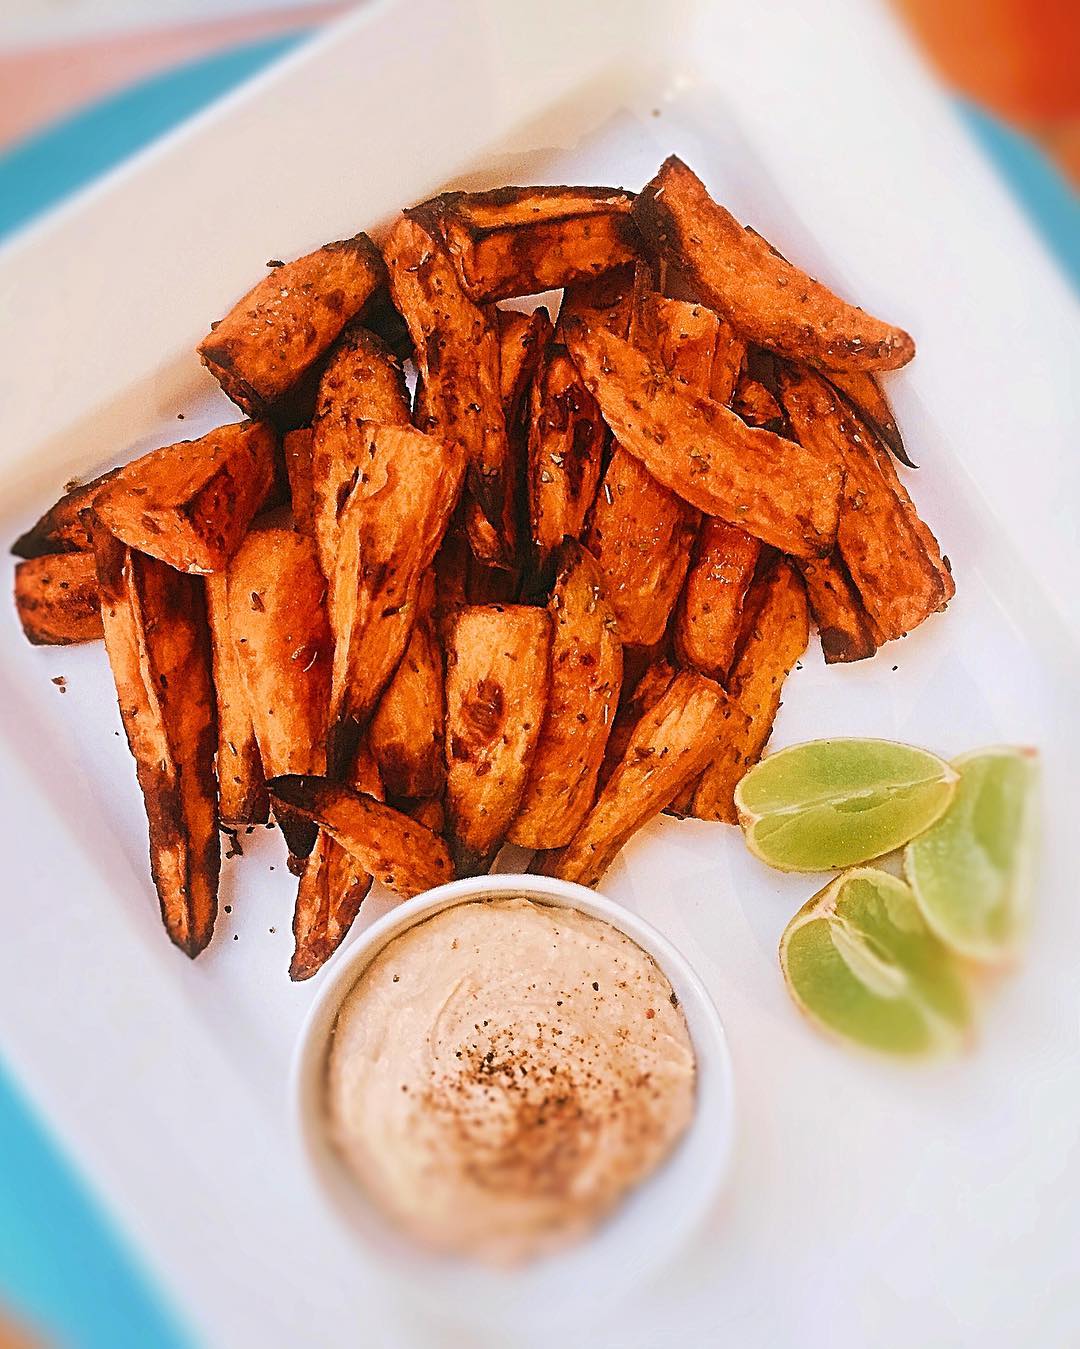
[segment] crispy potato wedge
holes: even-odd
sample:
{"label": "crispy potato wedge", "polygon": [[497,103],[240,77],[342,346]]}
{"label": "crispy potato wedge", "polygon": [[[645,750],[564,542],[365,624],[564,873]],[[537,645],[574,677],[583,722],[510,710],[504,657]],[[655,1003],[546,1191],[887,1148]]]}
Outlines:
{"label": "crispy potato wedge", "polygon": [[13,555],[24,559],[69,552],[89,551],[92,547],[82,516],[93,504],[98,493],[120,470],[113,469],[84,484],[73,486],[28,530],[15,541],[10,550]]}
{"label": "crispy potato wedge", "polygon": [[746,361],[746,342],[727,319],[720,318],[708,390],[708,395],[713,400],[730,406]]}
{"label": "crispy potato wedge", "polygon": [[283,450],[286,468],[294,527],[300,532],[313,536],[315,527],[313,481],[313,443],[314,433],[311,427],[303,427],[287,433],[283,439]]}
{"label": "crispy potato wedge", "polygon": [[548,699],[551,626],[546,610],[521,606],[466,607],[457,612],[446,637],[446,802],[457,867],[462,874],[477,874],[487,868],[503,840],[519,806],[541,730]]}
{"label": "crispy potato wedge", "polygon": [[19,619],[28,641],[35,645],[67,645],[96,640],[103,636],[102,621],[95,560],[92,554],[75,552],[22,560],[15,568],[14,596]]}
{"label": "crispy potato wedge", "polygon": [[444,735],[445,713],[443,658],[435,620],[435,574],[429,569],[422,581],[418,596],[415,620],[406,650],[372,717],[369,734],[371,750],[390,798],[422,798],[440,795],[445,781]]}
{"label": "crispy potato wedge", "polygon": [[868,422],[886,446],[899,461],[911,469],[917,467],[909,457],[894,413],[878,381],[873,374],[862,372],[834,372],[830,373],[829,380],[862,419]]}
{"label": "crispy potato wedge", "polygon": [[359,424],[364,421],[401,426],[411,425],[408,395],[401,366],[378,337],[362,328],[353,328],[344,336],[325,371],[317,394],[311,444],[312,510],[316,543],[321,567],[327,579],[333,575],[339,550],[341,511],[359,476],[368,469],[370,442]]}
{"label": "crispy potato wedge", "polygon": [[761,549],[759,540],[720,520],[706,517],[702,524],[675,618],[674,631],[675,647],[681,661],[723,683],[732,660],[740,630],[744,598],[754,575]]}
{"label": "crispy potato wedge", "polygon": [[221,319],[197,348],[202,362],[216,377],[226,395],[250,416],[262,417],[333,343],[346,323],[360,312],[386,275],[379,253],[365,233],[350,239],[334,242],[272,270]]}
{"label": "crispy potato wedge", "polygon": [[330,580],[330,618],[335,641],[331,703],[331,725],[345,719],[361,725],[368,718],[401,659],[409,639],[422,577],[432,564],[457,504],[465,468],[464,453],[458,442],[444,442],[411,428],[362,422],[356,430],[362,441],[360,460],[365,466],[341,504],[336,555]]}
{"label": "crispy potato wedge", "polygon": [[552,334],[551,320],[546,309],[540,306],[529,315],[515,310],[497,309],[495,316],[500,348],[500,391],[508,434],[520,422],[524,409],[524,403],[542,354]]}
{"label": "crispy potato wedge", "polygon": [[782,435],[785,422],[783,411],[776,399],[765,385],[747,374],[743,374],[740,378],[730,404],[734,412],[751,427],[764,428]]}
{"label": "crispy potato wedge", "polygon": [[94,510],[112,533],[130,546],[159,559],[180,571],[206,573],[224,569],[240,544],[253,517],[275,484],[276,436],[267,425],[250,421],[224,425],[195,441],[182,442],[154,450],[120,469],[94,498]]}
{"label": "crispy potato wedge", "polygon": [[681,160],[671,155],[634,202],[633,215],[642,236],[657,253],[678,265],[694,281],[702,300],[722,312],[743,336],[790,357],[829,370],[862,371],[898,368],[912,359],[916,347],[909,334],[847,303],[780,256],[762,237],[746,228],[710,197],[702,182]]}
{"label": "crispy potato wedge", "polygon": [[837,546],[864,606],[884,642],[912,631],[931,614],[944,608],[956,588],[932,533],[920,519],[887,454],[865,423],[861,423],[822,377],[804,368],[786,367],[780,374],[780,398],[798,439],[826,453],[842,453],[846,474]]}
{"label": "crispy potato wedge", "polygon": [[654,652],[651,659],[637,673],[635,655],[647,649],[641,648],[624,648],[624,679],[621,699],[613,721],[598,779],[600,788],[605,786],[615,769],[624,757],[631,738],[639,722],[662,698],[678,673],[675,665],[667,654]]}
{"label": "crispy potato wedge", "polygon": [[94,546],[106,649],[115,682],[121,714],[148,817],[151,872],[159,899],[163,923],[173,943],[193,958],[210,942],[216,917],[220,860],[214,756],[216,745],[215,705],[211,666],[212,657],[201,582],[131,548],[113,536],[91,511],[84,521]]}
{"label": "crispy potato wedge", "polygon": [[807,646],[809,638],[809,619],[805,588],[791,564],[781,558],[773,568],[755,581],[745,605],[741,643],[728,677],[728,691],[736,709],[694,791],[689,812],[699,818],[738,823],[732,796],[739,779],[757,762],[769,738],[780,702],[784,680]]}
{"label": "crispy potato wedge", "polygon": [[407,898],[453,879],[454,869],[446,844],[426,827],[402,813],[353,788],[322,777],[290,775],[273,779],[267,784],[274,804],[313,823],[344,848],[368,873],[392,891]]}
{"label": "crispy potato wedge", "polygon": [[282,527],[251,530],[229,567],[227,597],[229,621],[248,706],[266,777],[289,773],[325,773],[332,644],[326,606],[326,583],[320,571],[312,539]]}
{"label": "crispy potato wedge", "polygon": [[549,345],[542,357],[530,391],[530,422],[528,444],[527,496],[535,575],[547,577],[556,550],[565,538],[579,539],[599,481],[607,430],[597,404],[583,384],[574,363],[563,346]]}
{"label": "crispy potato wedge", "polygon": [[513,479],[500,381],[500,342],[493,311],[477,306],[461,291],[451,259],[433,229],[406,215],[395,224],[384,246],[392,296],[408,325],[416,348],[415,357],[423,392],[416,420],[420,429],[463,448],[468,465],[468,493],[477,506],[466,508],[470,544],[479,557],[492,564],[514,560],[516,527]]}
{"label": "crispy potato wedge", "polygon": [[415,208],[418,217],[435,222],[453,259],[463,291],[474,301],[489,301],[557,289],[582,278],[589,278],[636,257],[640,242],[630,217],[632,195],[615,188],[564,187],[509,187],[481,193],[447,193]]}
{"label": "crispy potato wedge", "polygon": [[222,825],[232,828],[266,822],[269,814],[269,804],[258,743],[234,642],[228,602],[228,573],[218,572],[205,577],[205,595],[213,658],[212,664],[217,714],[217,746],[218,812]]}
{"label": "crispy potato wedge", "polygon": [[620,445],[641,460],[653,476],[696,508],[718,517],[795,556],[825,556],[836,537],[842,475],[840,460],[831,446],[815,446],[808,450],[770,432],[747,427],[730,409],[690,392],[643,354],[601,330],[588,331],[578,322],[566,325],[567,344],[586,385],[593,394]]}
{"label": "crispy potato wedge", "polygon": [[[338,948],[350,929],[371,886],[373,878],[360,862],[329,834],[321,830],[300,875],[293,918],[294,951],[289,972],[292,981],[301,981],[313,976]],[[384,800],[382,784],[374,759],[362,738],[349,774],[350,786],[378,801]]]}
{"label": "crispy potato wedge", "polygon": [[593,277],[572,282],[566,285],[559,313],[555,336],[557,342],[563,342],[562,331],[564,323],[576,318],[581,319],[590,327],[601,327],[626,341],[629,337],[631,321],[638,298],[638,266],[634,263],[626,263]]}
{"label": "crispy potato wedge", "polygon": [[532,865],[533,872],[595,887],[622,847],[638,829],[666,807],[673,797],[696,776],[723,734],[733,709],[722,687],[693,670],[678,673],[660,699],[637,723],[623,756],[581,826],[564,847],[538,855]]}
{"label": "crispy potato wedge", "polygon": [[509,841],[528,848],[552,848],[568,842],[587,815],[594,799],[598,775],[619,698],[622,675],[622,655],[614,613],[604,597],[600,570],[591,555],[576,542],[567,541],[560,550],[555,583],[548,606],[552,629],[550,690],[540,734],[518,811],[508,833]]}
{"label": "crispy potato wedge", "polygon": [[850,662],[868,658],[874,655],[878,645],[878,636],[875,626],[863,604],[840,555],[835,553],[827,558],[801,561],[797,564],[806,587],[811,614],[816,625],[826,663]]}

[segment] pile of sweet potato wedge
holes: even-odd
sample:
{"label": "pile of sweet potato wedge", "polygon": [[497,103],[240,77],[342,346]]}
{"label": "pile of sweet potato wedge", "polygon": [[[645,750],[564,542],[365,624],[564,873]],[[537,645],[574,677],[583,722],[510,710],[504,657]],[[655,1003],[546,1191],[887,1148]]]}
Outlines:
{"label": "pile of sweet potato wedge", "polygon": [[[642,192],[556,186],[444,195],[405,211],[378,247],[362,234],[271,269],[204,338],[198,354],[247,419],[154,452],[69,492],[17,541],[16,603],[29,640],[52,644],[104,639],[148,815],[152,874],[170,938],[192,957],[210,942],[217,908],[220,833],[275,818],[298,878],[292,978],[310,977],[342,942],[374,878],[402,896],[488,868],[505,842],[534,850],[534,871],[594,885],[628,838],[658,811],[732,822],[734,786],[767,743],[786,676],[806,648],[813,620],[828,662],[863,659],[944,607],[954,590],[950,570],[892,465],[904,447],[875,373],[904,365],[915,352],[909,335],[834,296],[717,204],[683,162],[671,157]],[[562,290],[550,308],[497,303]]]}

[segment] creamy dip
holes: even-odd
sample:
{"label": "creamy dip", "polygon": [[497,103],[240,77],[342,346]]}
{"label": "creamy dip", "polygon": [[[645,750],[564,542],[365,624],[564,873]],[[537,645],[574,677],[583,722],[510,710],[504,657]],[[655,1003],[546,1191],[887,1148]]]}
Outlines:
{"label": "creamy dip", "polygon": [[456,905],[409,929],[388,944],[358,980],[339,1011],[329,1057],[328,1106],[333,1139],[352,1172],[379,1205],[419,1240],[432,1247],[505,1263],[544,1252],[583,1234],[663,1161],[691,1120],[695,1090],[695,1061],[685,1019],[669,983],[648,954],[612,926],[573,910],[515,897]]}

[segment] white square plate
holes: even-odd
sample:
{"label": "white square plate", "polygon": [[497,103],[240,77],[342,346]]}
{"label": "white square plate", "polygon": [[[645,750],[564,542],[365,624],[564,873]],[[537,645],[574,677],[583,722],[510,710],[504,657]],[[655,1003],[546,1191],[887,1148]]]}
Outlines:
{"label": "white square plate", "polygon": [[[451,182],[591,181],[640,187],[668,152],[679,151],[729,206],[825,281],[915,333],[921,355],[888,385],[919,470],[911,487],[954,562],[959,592],[948,612],[862,666],[825,670],[813,651],[790,681],[774,744],[832,732],[900,736],[950,753],[993,741],[1030,741],[1045,749],[1046,842],[1035,932],[1026,962],[988,998],[980,1047],[959,1062],[899,1069],[838,1051],[801,1025],[780,984],[775,941],[813,883],[766,873],[722,826],[656,821],[625,851],[604,888],[665,931],[705,978],[725,1019],[734,1054],[742,1123],[733,1184],[711,1227],[670,1273],[614,1307],[599,1288],[569,1289],[563,1342],[625,1347],[728,1342],[745,1346],[1076,1342],[1076,1214],[1080,1206],[1080,1010],[1075,975],[1080,919],[1068,829],[1077,819],[1078,538],[1077,317],[1072,297],[884,14],[855,0],[759,5],[550,0],[542,6],[418,0],[370,5],[11,244],[0,257],[1,538],[15,537],[65,482],[234,415],[192,354],[207,325],[275,258],[387,221],[396,209]],[[250,835],[246,859],[226,863],[222,916],[212,949],[191,965],[163,937],[147,875],[145,825],[101,647],[31,651],[3,605],[0,698],[5,924],[0,960],[3,1049],[31,1095],[207,1343],[224,1346],[477,1344],[477,1333],[448,1327],[478,1309],[450,1305],[443,1318],[400,1303],[337,1232],[306,1184],[288,1134],[285,1093],[287,1058],[313,990],[287,982],[292,887],[276,835]],[[496,1327],[490,1343],[547,1343],[535,1326]],[[387,907],[373,895],[362,924]]]}

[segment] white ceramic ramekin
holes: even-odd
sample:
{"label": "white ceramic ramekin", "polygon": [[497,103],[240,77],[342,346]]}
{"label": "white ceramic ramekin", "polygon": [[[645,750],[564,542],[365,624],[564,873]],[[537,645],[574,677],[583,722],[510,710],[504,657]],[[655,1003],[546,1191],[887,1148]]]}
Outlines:
{"label": "white ceramic ramekin", "polygon": [[[677,1253],[711,1209],[730,1162],[734,1130],[732,1069],[724,1031],[712,999],[686,960],[655,928],[621,906],[579,885],[531,875],[494,875],[456,881],[423,894],[391,911],[358,938],[328,973],[303,1026],[294,1060],[292,1094],[301,1147],[317,1187],[348,1231],[391,1276],[406,1280],[411,1292],[441,1305],[484,1307],[486,1314],[512,1309],[514,1314],[549,1319],[556,1311],[570,1315],[586,1296],[590,1303],[634,1284]],[[649,953],[668,978],[683,1008],[698,1063],[697,1098],[693,1122],[669,1159],[590,1236],[559,1253],[516,1269],[502,1270],[418,1250],[368,1198],[343,1165],[327,1136],[325,1102],[326,1059],[339,1007],[364,969],[391,940],[413,925],[455,904],[518,893],[544,904],[574,908],[611,924]]]}

